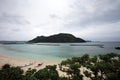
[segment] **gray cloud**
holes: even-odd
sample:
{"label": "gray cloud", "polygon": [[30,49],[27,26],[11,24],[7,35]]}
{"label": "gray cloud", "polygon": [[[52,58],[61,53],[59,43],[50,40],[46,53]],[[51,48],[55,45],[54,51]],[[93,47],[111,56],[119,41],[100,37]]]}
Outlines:
{"label": "gray cloud", "polygon": [[19,32],[17,31],[21,31],[21,29],[19,29],[15,28],[17,29],[12,29],[12,31]]}
{"label": "gray cloud", "polygon": [[28,8],[29,6],[29,0],[9,0],[11,1],[7,0],[0,0],[0,13],[6,12],[4,13],[8,12],[9,13],[18,13],[16,12],[20,13],[22,10],[24,14],[24,10]]}
{"label": "gray cloud", "polygon": [[59,16],[55,14],[50,14],[50,16],[49,14],[50,18],[57,19],[61,19],[60,16]]}
{"label": "gray cloud", "polygon": [[20,25],[24,25],[29,24],[29,21],[24,18],[23,16],[12,14],[2,13],[0,16],[0,23],[12,24],[15,25],[13,24],[17,25],[15,24]]}
{"label": "gray cloud", "polygon": [[[98,16],[96,11],[96,15],[94,15],[89,18],[90,17],[83,19],[81,22],[80,20],[80,24],[86,25],[95,24],[102,24],[100,23],[104,24],[105,22],[105,24],[119,22],[120,20],[120,13],[119,8],[120,6],[114,9],[115,10],[110,10],[100,15],[99,15]],[[99,11],[97,12],[99,13]]]}
{"label": "gray cloud", "polygon": [[77,1],[77,2],[70,6],[73,10],[74,9],[73,13],[71,14],[68,16],[68,20],[70,16],[71,15],[72,22],[66,24],[71,25],[73,25],[79,27],[77,26],[81,26],[85,27],[86,25],[95,24],[99,24],[103,23],[101,24],[106,24],[110,23],[119,22],[120,20],[120,9],[119,11],[120,5],[120,0],[114,0],[116,1],[110,0],[98,0],[100,1],[96,0],[90,1],[90,2],[89,4],[89,0],[88,1],[87,3],[87,0],[82,1],[78,0]]}
{"label": "gray cloud", "polygon": [[[0,39],[6,39],[4,40],[11,39],[26,40],[31,39],[34,37],[42,34],[43,35],[49,35],[62,32],[68,32],[73,34],[78,37],[82,37],[83,39],[92,40],[105,40],[109,39],[114,40],[119,40],[120,36],[118,35],[120,31],[120,26],[119,28],[120,22],[120,9],[119,11],[120,5],[120,0],[57,0],[59,1],[53,0],[52,1],[48,0],[44,1],[45,0],[10,0],[12,1],[6,0],[0,0]],[[20,35],[24,35],[23,37],[19,37]],[[8,35],[10,34],[15,34],[13,35]],[[109,28],[109,33],[108,31]]]}

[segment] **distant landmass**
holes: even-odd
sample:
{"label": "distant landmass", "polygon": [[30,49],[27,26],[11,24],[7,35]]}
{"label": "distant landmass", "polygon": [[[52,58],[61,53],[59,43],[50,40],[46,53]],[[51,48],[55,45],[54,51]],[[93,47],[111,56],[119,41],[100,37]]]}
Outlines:
{"label": "distant landmass", "polygon": [[0,44],[25,44],[27,42],[25,41],[0,41]]}
{"label": "distant landmass", "polygon": [[38,36],[35,38],[27,42],[32,43],[46,42],[57,43],[73,43],[78,42],[78,43],[82,42],[86,42],[86,41],[80,38],[78,38],[71,34],[65,33],[61,33],[53,35],[47,37],[45,36]]}

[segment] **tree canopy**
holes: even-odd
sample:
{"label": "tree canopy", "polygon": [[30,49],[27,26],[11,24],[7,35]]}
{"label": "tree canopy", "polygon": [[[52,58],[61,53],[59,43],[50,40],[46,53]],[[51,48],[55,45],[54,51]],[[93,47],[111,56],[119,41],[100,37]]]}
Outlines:
{"label": "tree canopy", "polygon": [[[110,53],[108,54],[100,55],[96,55],[92,57],[87,54],[84,55],[80,57],[75,57],[64,60],[59,64],[59,67],[61,71],[67,74],[67,76],[59,76],[57,69],[56,71],[57,65],[48,65],[44,68],[39,70],[29,68],[28,70],[24,72],[20,67],[15,67],[11,66],[8,64],[3,65],[3,66],[0,70],[0,80],[83,80],[83,77],[86,77],[90,79],[91,80],[120,80],[120,54]],[[82,70],[81,72],[81,68],[84,68],[83,72]]]}

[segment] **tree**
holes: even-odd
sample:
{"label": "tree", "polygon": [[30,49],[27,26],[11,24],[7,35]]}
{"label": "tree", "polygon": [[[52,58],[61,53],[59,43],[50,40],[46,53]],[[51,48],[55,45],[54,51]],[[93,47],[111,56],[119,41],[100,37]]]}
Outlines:
{"label": "tree", "polygon": [[90,70],[88,73],[95,75],[93,76],[90,75],[88,76],[87,71],[84,72],[87,77],[91,78],[93,80],[120,80],[120,76],[119,78],[120,72],[120,67],[119,69],[120,63],[120,59],[119,55],[114,53],[110,53],[110,54],[101,55],[97,56],[95,56],[92,58],[90,58],[89,62],[86,66],[85,64],[85,67]]}
{"label": "tree", "polygon": [[34,76],[34,75],[37,70],[35,69],[28,68],[28,69],[25,73],[25,79],[28,80],[37,80]]}
{"label": "tree", "polygon": [[59,78],[59,77],[58,73],[56,69],[56,65],[51,66],[49,65],[47,66],[43,69],[42,69],[35,73],[35,75],[34,75],[37,79],[42,80],[58,80]]}
{"label": "tree", "polygon": [[18,67],[12,67],[8,64],[5,64],[0,71],[0,80],[23,80],[24,76],[23,75],[23,70]]}
{"label": "tree", "polygon": [[81,73],[80,69],[82,66],[86,68],[85,72],[84,70],[84,74],[83,76],[85,76],[89,78],[91,78],[91,80],[120,80],[120,55],[118,54],[112,53],[108,53],[110,54],[100,55],[96,56],[98,55],[96,55],[90,58],[89,55],[86,54],[81,57],[73,57],[73,58],[62,61],[59,65],[61,71],[66,72],[70,80],[82,80],[82,76],[80,73]]}
{"label": "tree", "polygon": [[[84,75],[80,74],[80,69],[82,63],[83,65],[84,61],[84,58],[87,58],[85,57],[73,57],[73,58],[62,61],[59,65],[60,70],[67,73],[68,77],[69,80],[83,80],[83,76]],[[80,64],[80,63],[81,63],[81,64]]]}
{"label": "tree", "polygon": [[[25,73],[20,67],[13,67],[8,64],[3,65],[1,69],[0,70],[0,80],[83,80],[83,76],[90,78],[92,80],[120,80],[120,54],[110,53],[111,54],[100,55],[96,55],[90,58],[88,54],[86,54],[80,57],[75,57],[65,60],[62,61],[59,65],[60,70],[63,72],[67,73],[68,77],[60,77],[57,70],[56,69],[57,66],[55,65],[51,66],[51,65],[46,66],[45,68],[41,69],[38,71],[35,70],[37,69],[33,69],[29,68]],[[83,73],[82,75],[80,69],[81,67],[85,67],[86,68]]]}

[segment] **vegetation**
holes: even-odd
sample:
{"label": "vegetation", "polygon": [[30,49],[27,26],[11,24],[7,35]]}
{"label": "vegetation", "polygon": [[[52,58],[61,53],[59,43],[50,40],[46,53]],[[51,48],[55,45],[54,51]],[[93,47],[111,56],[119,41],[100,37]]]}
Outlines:
{"label": "vegetation", "polygon": [[34,40],[27,41],[30,43],[35,43],[42,42],[46,42],[59,43],[64,43],[68,42],[66,43],[71,42],[84,42],[86,41],[80,38],[77,38],[71,34],[59,33],[61,34],[58,34],[46,37],[44,36],[39,36],[33,39]]}
{"label": "vegetation", "polygon": [[[91,57],[87,54],[84,55],[80,57],[75,57],[62,61],[59,65],[59,67],[61,71],[66,73],[67,75],[68,76],[64,77],[59,76],[57,69],[56,71],[57,66],[56,65],[50,66],[52,65],[49,65],[44,68],[37,71],[35,70],[37,69],[33,69],[29,68],[25,73],[21,68],[17,67],[13,67],[8,64],[5,64],[0,70],[0,80],[83,80],[83,77],[86,77],[90,79],[91,80],[120,80],[120,54],[110,53],[111,54],[99,55]],[[83,72],[82,70],[81,72],[81,68],[84,68]]]}
{"label": "vegetation", "polygon": [[23,70],[18,67],[12,67],[8,64],[5,64],[0,71],[0,80],[23,80],[24,76],[23,74]]}

